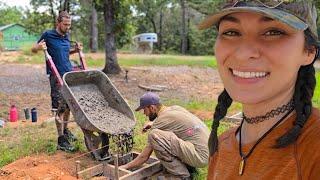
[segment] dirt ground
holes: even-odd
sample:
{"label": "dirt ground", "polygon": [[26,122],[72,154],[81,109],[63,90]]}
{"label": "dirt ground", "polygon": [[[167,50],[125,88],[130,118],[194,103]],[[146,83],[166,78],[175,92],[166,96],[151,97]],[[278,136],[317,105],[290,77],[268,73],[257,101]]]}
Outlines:
{"label": "dirt ground", "polygon": [[[136,67],[128,68],[128,81],[125,80],[125,71],[118,75],[113,75],[109,76],[111,80],[127,101],[133,106],[132,108],[136,107],[140,96],[147,91],[138,87],[139,85],[146,86],[155,86],[160,87],[164,90],[158,93],[163,100],[168,100],[173,99],[187,102],[190,100],[204,100],[215,99],[223,88],[217,71],[210,68],[193,68],[186,66],[179,66],[177,67]],[[38,121],[44,121],[51,118],[50,107],[49,84],[44,65],[37,65],[2,63],[1,60],[10,59],[10,57],[20,55],[15,52],[11,54],[6,53],[0,56],[0,119],[7,119],[10,105],[14,104],[18,107],[20,119],[24,119],[23,108],[31,108],[36,107],[38,112]],[[50,156],[42,154],[23,158],[0,169],[0,179],[44,179],[48,180],[55,179],[71,179],[75,174],[75,166],[74,161],[67,160],[77,155],[59,152],[54,155]],[[212,113],[205,111],[196,111],[194,113],[202,118],[211,118]],[[8,126],[23,126],[25,123],[12,123]]]}
{"label": "dirt ground", "polygon": [[[0,179],[6,179],[10,180],[14,179],[25,180],[70,180],[77,179],[75,175],[76,169],[76,163],[75,158],[82,155],[78,153],[70,154],[60,151],[51,156],[43,154],[39,154],[25,157],[10,164],[1,169],[0,170]],[[86,156],[81,158],[77,158],[77,160],[80,160],[81,169],[87,168],[93,166],[98,163],[93,161],[88,157]]]}

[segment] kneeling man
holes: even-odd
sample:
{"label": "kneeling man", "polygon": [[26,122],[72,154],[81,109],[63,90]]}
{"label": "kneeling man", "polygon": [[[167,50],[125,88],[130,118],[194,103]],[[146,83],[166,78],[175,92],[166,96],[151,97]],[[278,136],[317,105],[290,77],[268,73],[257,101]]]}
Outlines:
{"label": "kneeling man", "polygon": [[150,129],[148,136],[148,144],[139,156],[129,163],[120,167],[120,168],[129,169],[140,166],[148,160],[152,152],[154,151],[156,156],[160,161],[170,178],[189,179],[190,175],[188,168],[197,168],[206,166],[208,161],[208,147],[207,145],[210,132],[206,125],[197,117],[180,106],[173,106],[167,107],[161,104],[159,96],[151,91],[143,95],[140,99],[140,105],[135,111],[139,111],[143,109],[145,115],[149,118],[150,122],[146,123],[143,130],[145,132]]}

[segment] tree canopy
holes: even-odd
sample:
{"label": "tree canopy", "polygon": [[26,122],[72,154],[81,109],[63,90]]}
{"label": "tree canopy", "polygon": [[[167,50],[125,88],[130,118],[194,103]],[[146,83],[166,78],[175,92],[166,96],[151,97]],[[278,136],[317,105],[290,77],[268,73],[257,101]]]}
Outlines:
{"label": "tree canopy", "polygon": [[[222,0],[113,0],[108,2],[114,2],[114,20],[111,24],[112,28],[110,32],[114,33],[115,48],[120,49],[131,50],[133,46],[132,40],[133,36],[142,33],[156,33],[158,36],[158,41],[154,47],[154,53],[180,53],[194,55],[202,55],[213,54],[212,48],[215,40],[215,32],[214,28],[202,31],[198,30],[197,25],[205,16],[216,11]],[[105,50],[106,31],[108,28],[105,24],[105,3],[108,0],[30,0],[31,9],[24,9],[20,7],[10,7],[3,3],[0,3],[0,25],[4,25],[12,23],[19,23],[25,26],[31,32],[42,33],[44,30],[54,28],[55,23],[55,19],[59,11],[66,10],[73,16],[71,35],[72,39],[83,42],[86,50],[95,47],[101,50]],[[316,5],[319,15],[320,11],[320,0],[315,0]]]}

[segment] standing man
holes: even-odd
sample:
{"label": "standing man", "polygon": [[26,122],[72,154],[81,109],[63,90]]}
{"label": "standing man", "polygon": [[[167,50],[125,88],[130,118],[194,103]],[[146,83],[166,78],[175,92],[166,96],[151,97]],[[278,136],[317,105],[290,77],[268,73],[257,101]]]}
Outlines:
{"label": "standing man", "polygon": [[[47,49],[48,52],[52,58],[55,65],[61,77],[67,72],[72,71],[72,66],[68,56],[71,54],[77,52],[83,48],[77,45],[76,48],[71,50],[70,46],[69,32],[71,25],[71,16],[65,11],[61,11],[58,16],[55,29],[45,31],[41,36],[37,43],[32,49],[33,52],[37,52],[39,50],[43,50]],[[70,114],[70,110],[68,106],[62,96],[60,90],[57,85],[57,81],[47,64],[47,73],[49,76],[51,91],[52,111],[56,112],[55,119],[57,129],[58,133],[58,142],[57,149],[65,151],[74,151],[74,147],[70,143],[69,141],[75,141],[76,137],[71,133],[67,127],[68,122]]]}
{"label": "standing man", "polygon": [[151,91],[143,95],[140,99],[140,106],[135,110],[137,111],[144,110],[144,114],[151,120],[144,126],[143,131],[145,132],[150,129],[148,136],[148,144],[139,156],[129,163],[120,167],[120,168],[129,169],[140,166],[148,160],[152,152],[154,151],[156,156],[164,167],[167,174],[165,176],[170,179],[191,179],[188,168],[197,168],[206,166],[208,161],[208,149],[207,144],[209,136],[209,130],[206,126],[200,119],[183,108],[179,106],[173,106],[167,107],[161,104],[159,96]]}

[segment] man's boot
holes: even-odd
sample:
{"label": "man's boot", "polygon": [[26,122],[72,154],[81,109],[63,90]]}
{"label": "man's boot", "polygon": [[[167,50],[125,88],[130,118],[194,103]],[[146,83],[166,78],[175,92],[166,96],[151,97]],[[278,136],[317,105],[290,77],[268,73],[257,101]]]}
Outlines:
{"label": "man's boot", "polygon": [[72,134],[70,130],[67,128],[65,130],[64,128],[63,134],[64,132],[64,136],[65,136],[67,140],[72,142],[77,141],[77,140],[76,136]]}
{"label": "man's boot", "polygon": [[60,150],[68,152],[72,152],[76,150],[75,149],[69,142],[64,135],[58,137],[58,142],[57,149]]}

